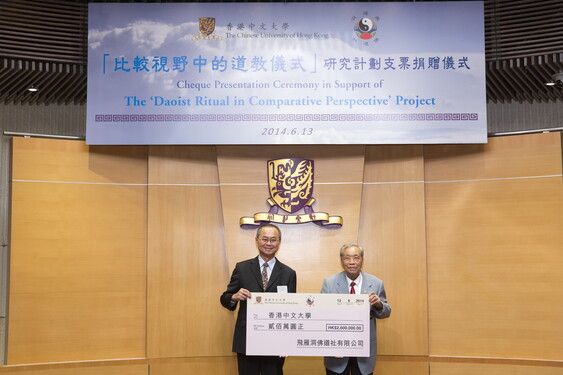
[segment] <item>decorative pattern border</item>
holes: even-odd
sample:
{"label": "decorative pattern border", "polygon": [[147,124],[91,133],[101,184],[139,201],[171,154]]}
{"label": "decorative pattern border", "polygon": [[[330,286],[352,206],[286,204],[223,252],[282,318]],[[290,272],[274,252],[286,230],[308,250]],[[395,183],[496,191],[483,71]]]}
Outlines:
{"label": "decorative pattern border", "polygon": [[415,113],[403,114],[389,113],[387,114],[99,114],[95,115],[95,122],[284,122],[321,121],[325,122],[336,121],[357,122],[376,121],[478,121],[478,113]]}

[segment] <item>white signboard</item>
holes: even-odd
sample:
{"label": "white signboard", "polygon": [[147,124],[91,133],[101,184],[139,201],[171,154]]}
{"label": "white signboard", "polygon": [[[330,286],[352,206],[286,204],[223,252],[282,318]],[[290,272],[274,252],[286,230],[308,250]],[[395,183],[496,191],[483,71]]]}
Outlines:
{"label": "white signboard", "polygon": [[485,83],[484,14],[482,1],[454,1],[450,2],[242,3],[89,3],[87,130],[86,141],[90,144],[362,144],[485,143],[487,134]]}
{"label": "white signboard", "polygon": [[319,356],[344,356],[369,357],[370,334],[369,330],[370,308],[368,295],[332,294],[311,294],[295,293],[285,294],[263,293],[252,293],[252,298],[247,303],[247,341],[246,354],[251,355]]}

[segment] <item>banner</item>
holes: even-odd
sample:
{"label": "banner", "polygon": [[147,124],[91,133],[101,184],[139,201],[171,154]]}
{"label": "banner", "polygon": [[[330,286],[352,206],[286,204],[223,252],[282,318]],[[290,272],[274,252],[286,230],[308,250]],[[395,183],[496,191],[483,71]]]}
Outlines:
{"label": "banner", "polygon": [[487,134],[485,82],[484,28],[483,2],[322,3],[89,3],[87,130],[87,144],[384,144],[485,143]]}

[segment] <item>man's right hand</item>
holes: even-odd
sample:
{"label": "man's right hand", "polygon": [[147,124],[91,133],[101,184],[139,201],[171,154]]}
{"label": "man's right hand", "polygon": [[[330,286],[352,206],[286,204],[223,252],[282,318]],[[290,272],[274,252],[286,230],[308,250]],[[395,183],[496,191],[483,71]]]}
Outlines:
{"label": "man's right hand", "polygon": [[234,301],[244,301],[248,299],[251,299],[251,292],[246,289],[242,288],[238,291],[238,292],[232,295],[231,300]]}

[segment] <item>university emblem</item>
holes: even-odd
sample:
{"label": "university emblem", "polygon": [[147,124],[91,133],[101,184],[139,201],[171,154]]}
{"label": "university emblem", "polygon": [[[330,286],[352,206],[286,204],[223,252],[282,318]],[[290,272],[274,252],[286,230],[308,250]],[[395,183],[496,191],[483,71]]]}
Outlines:
{"label": "university emblem", "polygon": [[[331,216],[327,213],[314,211],[312,206],[315,201],[313,197],[314,169],[314,161],[309,159],[290,158],[274,159],[267,162],[268,182],[270,197],[267,201],[270,206],[269,211],[256,213],[253,217],[242,217],[239,224],[243,228],[254,228],[266,223],[299,224],[311,222],[324,227],[337,228],[342,226],[342,216]],[[279,214],[280,209],[290,214],[289,215]]]}
{"label": "university emblem", "polygon": [[199,20],[199,29],[200,35],[192,37],[192,40],[196,41],[202,39],[210,39],[221,40],[220,36],[213,34],[215,30],[216,23],[215,18],[211,17],[200,17]]}
{"label": "university emblem", "polygon": [[267,162],[268,166],[268,176],[271,199],[281,208],[290,213],[294,213],[302,209],[312,199],[313,185],[313,160],[305,159],[290,158],[284,159],[271,160]]}
{"label": "university emblem", "polygon": [[199,29],[201,34],[208,36],[212,34],[215,29],[215,18],[209,17],[201,17],[203,18],[199,18]]}

